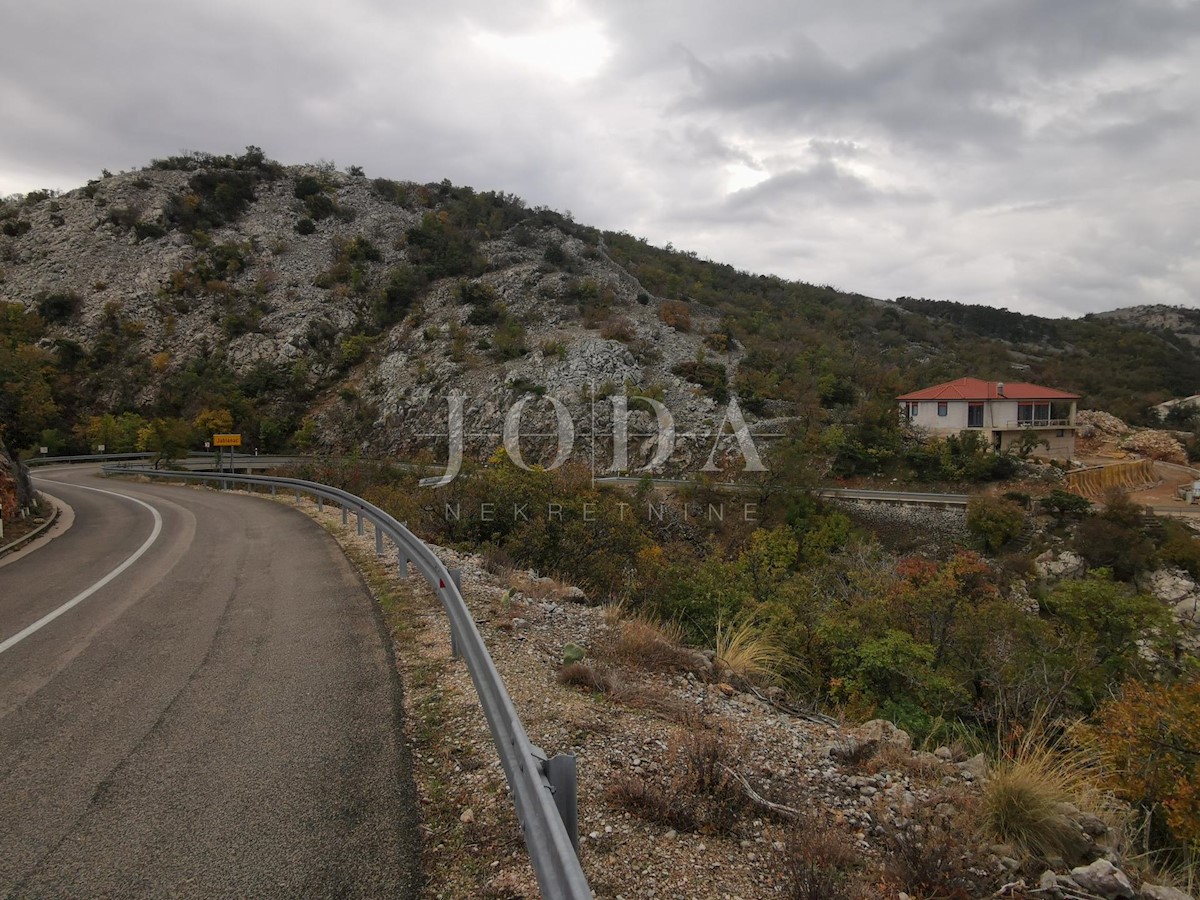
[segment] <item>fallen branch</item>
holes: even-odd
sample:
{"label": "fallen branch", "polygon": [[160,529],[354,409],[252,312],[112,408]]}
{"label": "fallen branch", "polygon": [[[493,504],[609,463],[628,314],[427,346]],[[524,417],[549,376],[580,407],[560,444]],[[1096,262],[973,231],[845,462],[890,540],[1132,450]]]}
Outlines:
{"label": "fallen branch", "polygon": [[804,813],[797,809],[770,801],[758,794],[744,777],[728,766],[722,765],[723,769],[740,783],[746,793],[752,801],[774,812],[796,819],[804,819]]}

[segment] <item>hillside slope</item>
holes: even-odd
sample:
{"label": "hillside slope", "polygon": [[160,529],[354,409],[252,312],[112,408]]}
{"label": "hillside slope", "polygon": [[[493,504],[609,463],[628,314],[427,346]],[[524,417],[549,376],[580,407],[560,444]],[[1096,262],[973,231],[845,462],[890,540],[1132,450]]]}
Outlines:
{"label": "hillside slope", "polygon": [[[682,433],[716,428],[732,391],[753,420],[787,419],[805,428],[862,421],[868,406],[886,410],[896,392],[968,372],[986,378],[1025,377],[1083,391],[1088,401],[1136,418],[1141,407],[1195,386],[1200,349],[1115,320],[1044,320],[1021,316],[1016,334],[923,300],[888,303],[836,290],[741,272],[620,233],[601,232],[507,194],[390,181],[320,166],[282,167],[252,147],[238,158],[195,154],[156,161],[143,170],[102,178],[62,195],[38,192],[0,204],[0,302],[6,302],[0,376],[13,390],[0,409],[16,447],[85,445],[88,418],[105,413],[191,419],[208,409],[227,409],[250,443],[268,451],[292,445],[375,452],[445,450],[446,397],[453,388],[466,393],[466,424],[480,453],[496,447],[508,406],[523,395],[548,393],[564,401],[578,427],[606,432],[611,395],[628,392],[663,400]],[[634,431],[654,421],[644,409],[630,422]],[[692,455],[708,453],[704,440],[695,440]]]}

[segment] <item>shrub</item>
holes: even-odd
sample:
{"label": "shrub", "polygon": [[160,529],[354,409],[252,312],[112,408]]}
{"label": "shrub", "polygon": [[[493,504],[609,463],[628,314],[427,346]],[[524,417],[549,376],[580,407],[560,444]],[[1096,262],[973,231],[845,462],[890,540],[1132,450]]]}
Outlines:
{"label": "shrub", "polygon": [[969,530],[980,538],[986,551],[995,552],[1017,537],[1020,533],[1024,524],[1024,514],[1022,508],[1012,501],[984,495],[975,495],[969,499],[967,512],[966,523]]}
{"label": "shrub", "polygon": [[[1200,850],[1200,679],[1193,677],[1170,685],[1149,686],[1133,682],[1127,684],[1118,696],[1108,701],[1097,711],[1095,727],[1088,730],[1089,736],[1108,757],[1115,776],[1115,786],[1120,796],[1149,813],[1159,825],[1160,843],[1165,836],[1195,851]],[[1165,826],[1170,835],[1162,834]]]}
{"label": "shrub", "polygon": [[425,283],[423,277],[410,265],[400,265],[389,270],[385,284],[378,294],[373,304],[374,316],[380,327],[386,328],[402,320],[420,295]]}
{"label": "shrub", "polygon": [[399,182],[384,178],[376,178],[371,183],[372,191],[382,199],[401,205],[405,205],[408,199],[407,192]]}
{"label": "shrub", "polygon": [[311,175],[305,175],[296,179],[294,190],[294,196],[298,199],[304,200],[311,196],[324,192],[324,186],[321,180]]}
{"label": "shrub", "polygon": [[428,278],[433,279],[466,275],[474,276],[482,267],[472,235],[439,215],[431,212],[425,215],[420,226],[408,230],[406,234],[409,258],[415,264],[421,266]]}
{"label": "shrub", "polygon": [[733,831],[740,817],[750,809],[750,802],[727,762],[732,755],[720,736],[707,732],[692,732],[669,748],[667,766],[674,773],[667,790],[639,776],[625,774],[613,779],[608,790],[608,801],[648,820],[671,826],[681,831],[728,833]]}
{"label": "shrub", "polygon": [[313,234],[316,230],[316,226],[313,220],[307,217],[303,217],[296,222],[295,229],[300,235],[308,235]]}
{"label": "shrub", "polygon": [[1154,557],[1154,546],[1139,527],[1121,524],[1102,515],[1086,519],[1076,526],[1073,544],[1075,549],[1092,567],[1109,569],[1120,580],[1129,580],[1152,566]]}
{"label": "shrub", "polygon": [[134,231],[139,241],[146,240],[153,240],[164,237],[167,233],[166,229],[157,223],[139,221],[134,226]]}
{"label": "shrub", "polygon": [[719,403],[728,402],[729,398],[727,370],[724,365],[718,363],[706,361],[689,361],[680,364],[673,369],[674,373],[692,383],[700,385],[711,397]]}
{"label": "shrub", "polygon": [[626,343],[633,341],[637,336],[633,323],[624,316],[606,321],[601,329],[601,337]]}
{"label": "shrub", "polygon": [[1092,506],[1091,501],[1079,495],[1056,488],[1047,495],[1039,500],[1040,506],[1060,519],[1075,518],[1081,517],[1089,512]]}
{"label": "shrub", "polygon": [[547,246],[543,254],[545,262],[556,268],[564,265],[568,259],[568,255],[561,245],[552,241]]}
{"label": "shrub", "polygon": [[26,220],[9,219],[4,222],[0,229],[4,235],[11,237],[18,237],[28,232],[32,227],[30,222]]}
{"label": "shrub", "polygon": [[[991,887],[981,891],[982,885],[977,884],[966,855],[966,844],[961,840],[962,823],[937,811],[938,804],[930,803],[916,808],[911,825],[906,829],[886,832],[884,866],[889,886],[919,897],[953,898],[957,900],[990,895]],[[964,809],[965,797],[948,798],[961,814],[969,812]]]}
{"label": "shrub", "polygon": [[1200,578],[1200,544],[1189,528],[1182,523],[1165,519],[1162,524],[1164,537],[1158,549],[1158,558],[1162,563],[1178,567],[1186,571],[1195,578]]}
{"label": "shrub", "polygon": [[691,330],[691,315],[688,305],[681,301],[675,301],[667,300],[660,305],[659,313],[660,321],[680,332],[687,332]]}
{"label": "shrub", "polygon": [[856,895],[851,892],[848,873],[858,866],[859,856],[846,837],[817,817],[811,814],[798,823],[790,833],[786,843],[784,896],[793,900],[852,900]]}
{"label": "shrub", "polygon": [[47,323],[62,323],[73,317],[78,311],[82,302],[81,296],[72,291],[62,291],[42,295],[38,298],[37,305],[38,313]]}

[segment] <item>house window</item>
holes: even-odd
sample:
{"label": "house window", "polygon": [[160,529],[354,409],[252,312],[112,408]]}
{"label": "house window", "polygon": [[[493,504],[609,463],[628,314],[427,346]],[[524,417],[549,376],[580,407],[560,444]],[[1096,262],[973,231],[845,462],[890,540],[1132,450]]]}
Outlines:
{"label": "house window", "polygon": [[944,417],[948,415],[948,402],[944,401],[939,401],[937,407],[937,413],[939,417]]}
{"label": "house window", "polygon": [[902,407],[902,412],[907,422],[918,415],[919,404],[917,401],[904,401]]}
{"label": "house window", "polygon": [[968,403],[968,428],[983,428],[983,421],[984,403]]}
{"label": "house window", "polygon": [[1056,432],[1056,437],[1061,438],[1065,437],[1065,430],[1063,429],[1058,429]]}
{"label": "house window", "polygon": [[1046,425],[1050,419],[1050,403],[1018,403],[1018,426]]}

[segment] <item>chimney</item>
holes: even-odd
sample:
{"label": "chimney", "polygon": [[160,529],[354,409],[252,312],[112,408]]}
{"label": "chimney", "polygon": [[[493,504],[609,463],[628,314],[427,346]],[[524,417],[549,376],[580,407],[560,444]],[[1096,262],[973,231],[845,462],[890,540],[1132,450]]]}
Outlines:
{"label": "chimney", "polygon": [[998,396],[1003,397],[1004,395],[1004,388],[1005,386],[1003,382],[997,382],[996,388]]}

